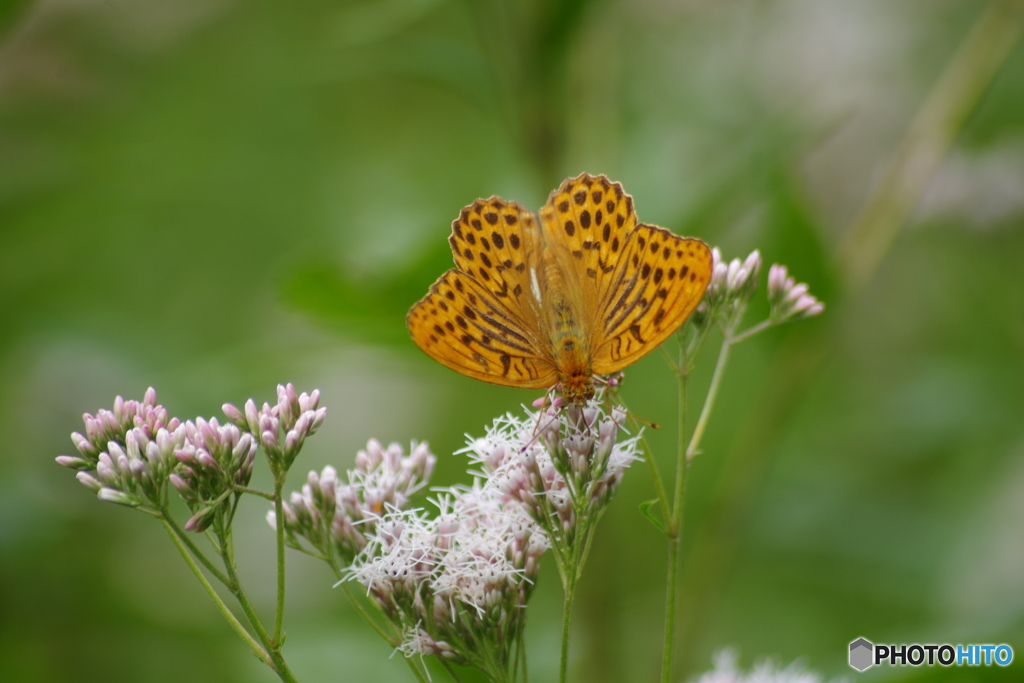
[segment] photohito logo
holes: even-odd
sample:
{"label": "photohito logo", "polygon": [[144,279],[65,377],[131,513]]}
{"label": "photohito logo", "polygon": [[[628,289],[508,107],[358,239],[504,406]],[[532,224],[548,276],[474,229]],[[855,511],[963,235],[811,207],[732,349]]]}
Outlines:
{"label": "photohito logo", "polygon": [[862,637],[849,644],[849,665],[858,671],[864,671],[872,666],[887,663],[891,666],[919,666],[925,664],[947,666],[1008,666],[1013,660],[1013,649],[1007,644],[956,644],[911,644],[907,645],[875,644]]}

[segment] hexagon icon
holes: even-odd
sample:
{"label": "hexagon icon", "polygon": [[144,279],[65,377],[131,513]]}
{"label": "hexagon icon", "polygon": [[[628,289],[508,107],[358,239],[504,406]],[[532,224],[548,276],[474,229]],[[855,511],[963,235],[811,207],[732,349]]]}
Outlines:
{"label": "hexagon icon", "polygon": [[850,643],[849,649],[849,665],[853,668],[862,672],[873,665],[873,644],[869,641],[862,637]]}

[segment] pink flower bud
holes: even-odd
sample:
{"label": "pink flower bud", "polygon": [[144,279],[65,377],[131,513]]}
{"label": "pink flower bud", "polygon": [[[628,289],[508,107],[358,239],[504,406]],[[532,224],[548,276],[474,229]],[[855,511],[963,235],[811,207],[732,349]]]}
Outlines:
{"label": "pink flower bud", "polygon": [[297,399],[293,385],[289,384],[286,386],[278,385],[278,389],[277,416],[285,426],[289,426],[293,424],[294,414],[294,408],[297,407]]}
{"label": "pink flower bud", "polygon": [[199,466],[208,469],[218,469],[218,464],[215,458],[208,452],[204,449],[198,449],[196,455],[196,460]]}
{"label": "pink flower bud", "polygon": [[128,463],[128,468],[135,479],[141,482],[146,474],[146,467],[144,462],[139,459],[131,459]]}
{"label": "pink flower bud", "polygon": [[768,281],[768,296],[771,301],[782,296],[787,277],[788,276],[786,267],[779,264],[773,264],[769,270]]}
{"label": "pink flower bud", "polygon": [[150,441],[146,446],[146,450],[145,454],[146,460],[154,466],[159,466],[163,460],[163,453],[155,441]]}
{"label": "pink flower bud", "polygon": [[320,393],[319,389],[314,389],[309,395],[303,393],[299,398],[299,403],[301,411],[315,411],[319,405]]}
{"label": "pink flower bud", "polygon": [[299,436],[299,437],[304,439],[308,435],[310,426],[313,420],[313,414],[311,411],[302,413],[298,418],[293,429]]}
{"label": "pink flower bud", "polygon": [[284,451],[292,457],[297,456],[298,449],[301,445],[303,439],[299,432],[292,430],[286,434],[285,440]]}
{"label": "pink flower bud", "polygon": [[756,278],[760,270],[762,263],[760,252],[756,249],[750,253],[743,263],[743,267],[748,273],[750,278]]}
{"label": "pink flower bud", "polygon": [[89,467],[90,463],[82,458],[75,456],[61,455],[56,458],[57,463],[63,466],[75,469],[80,469]]}
{"label": "pink flower bud", "polygon": [[141,502],[133,496],[112,488],[104,487],[99,490],[97,495],[102,501],[110,502],[133,507],[138,505]]}
{"label": "pink flower bud", "polygon": [[279,450],[278,445],[278,438],[276,430],[272,431],[268,430],[261,433],[261,441],[264,447],[269,450],[275,451]]}
{"label": "pink flower bud", "polygon": [[372,467],[372,463],[368,454],[364,451],[359,451],[356,456],[355,463],[357,469],[363,472],[369,472]]}
{"label": "pink flower bud", "polygon": [[103,488],[103,484],[89,473],[84,471],[79,471],[76,475],[77,480],[82,484],[94,491],[99,491]]}
{"label": "pink flower bud", "polygon": [[725,282],[727,289],[734,289],[744,280],[746,275],[743,271],[741,262],[737,259],[733,259],[728,266],[725,277]]}
{"label": "pink flower bud", "polygon": [[[254,451],[257,447],[251,434],[246,433],[238,437],[235,445],[232,450],[232,459],[235,461],[242,459],[243,460],[249,455],[250,451]],[[235,433],[237,436],[237,429]]]}
{"label": "pink flower bud", "polygon": [[403,454],[402,448],[398,443],[392,442],[384,453],[384,463],[387,469],[393,472],[399,470],[401,466],[401,462]]}
{"label": "pink flower bud", "polygon": [[195,449],[191,444],[185,445],[185,447],[174,452],[176,458],[184,464],[192,465],[196,463],[195,454]]}
{"label": "pink flower bud", "polygon": [[244,406],[245,416],[247,425],[250,432],[258,433],[261,430],[259,429],[260,417],[255,403],[251,398],[246,401]]}
{"label": "pink flower bud", "polygon": [[121,457],[125,457],[125,452],[117,442],[113,441],[108,443],[108,452],[111,460],[116,461]]}
{"label": "pink flower bud", "polygon": [[384,450],[381,444],[375,439],[370,439],[367,443],[366,451],[365,452],[370,462],[370,470],[375,469],[384,459]]}
{"label": "pink flower bud", "polygon": [[121,429],[121,425],[115,414],[108,411],[101,411],[99,416],[103,424],[104,429],[111,434],[117,434]]}
{"label": "pink flower bud", "polygon": [[222,411],[229,421],[241,427],[245,427],[247,423],[245,415],[236,407],[230,403],[224,403],[222,406]]}
{"label": "pink flower bud", "polygon": [[325,419],[327,408],[323,407],[315,410],[313,414],[313,418],[309,428],[309,434],[315,434],[322,425]]}
{"label": "pink flower bud", "polygon": [[182,495],[187,497],[187,496],[191,495],[191,488],[189,482],[187,481],[176,473],[171,473],[169,477],[170,482],[175,489]]}
{"label": "pink flower bud", "polygon": [[157,432],[155,442],[161,453],[168,454],[172,449],[172,436],[170,431],[166,428],[160,428]]}
{"label": "pink flower bud", "polygon": [[100,481],[107,485],[115,485],[119,483],[118,473],[114,464],[106,453],[102,453],[97,464],[96,475]]}
{"label": "pink flower bud", "polygon": [[806,295],[809,290],[808,285],[801,283],[789,288],[784,298],[784,302],[795,302],[805,295]]}
{"label": "pink flower bud", "polygon": [[76,448],[82,455],[89,456],[95,455],[97,450],[89,440],[78,432],[73,432],[71,438]]}
{"label": "pink flower bud", "polygon": [[212,523],[213,519],[212,509],[206,509],[196,512],[186,523],[184,529],[191,532],[202,532]]}

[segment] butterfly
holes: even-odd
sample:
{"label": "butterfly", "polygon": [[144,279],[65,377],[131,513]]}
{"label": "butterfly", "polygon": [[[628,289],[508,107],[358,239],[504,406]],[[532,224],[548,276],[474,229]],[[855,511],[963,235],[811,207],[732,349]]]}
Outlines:
{"label": "butterfly", "polygon": [[456,267],[444,273],[408,314],[406,323],[415,344],[433,359],[463,375],[499,385],[533,389],[557,386],[565,399],[580,406],[595,395],[594,376],[615,373],[644,356],[679,328],[699,303],[712,276],[712,255],[706,244],[637,221],[632,200],[619,183],[585,173],[564,181],[536,216],[518,204],[492,196],[465,207],[453,224],[449,240]]}

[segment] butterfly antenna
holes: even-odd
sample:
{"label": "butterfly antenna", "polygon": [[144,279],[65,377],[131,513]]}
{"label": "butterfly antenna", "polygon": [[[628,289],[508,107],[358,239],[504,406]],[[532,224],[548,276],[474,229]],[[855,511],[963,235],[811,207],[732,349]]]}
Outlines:
{"label": "butterfly antenna", "polygon": [[[660,429],[660,424],[646,420],[626,410],[623,406],[619,406],[619,409],[623,411],[625,415],[635,421],[643,424],[653,429]],[[609,415],[611,415],[612,408],[610,403],[606,403]]]}
{"label": "butterfly antenna", "polygon": [[[604,378],[595,377],[595,380],[605,385],[605,391],[603,395],[608,414],[612,415],[612,407],[609,395],[612,391],[621,384],[622,378],[622,372],[606,379]],[[629,418],[648,426],[653,429],[660,429],[660,424],[649,421],[639,417],[625,409],[624,405],[619,407]]]}
{"label": "butterfly antenna", "polygon": [[660,425],[654,422],[648,421],[633,414],[625,410],[627,416],[631,418],[636,421],[648,426],[653,429],[659,429]]}

